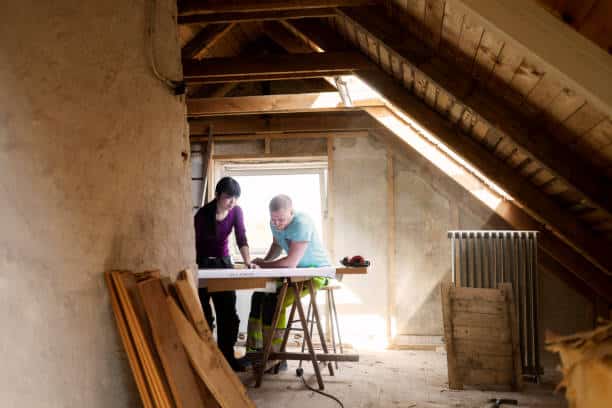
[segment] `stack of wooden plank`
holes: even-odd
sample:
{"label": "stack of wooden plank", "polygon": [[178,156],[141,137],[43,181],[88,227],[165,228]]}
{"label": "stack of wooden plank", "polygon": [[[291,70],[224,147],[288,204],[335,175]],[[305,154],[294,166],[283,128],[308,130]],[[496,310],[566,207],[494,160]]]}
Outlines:
{"label": "stack of wooden plank", "polygon": [[462,389],[464,385],[475,385],[486,388],[492,386],[509,386],[515,389],[521,389],[522,383],[520,352],[518,342],[518,331],[511,285],[506,283],[500,285],[499,289],[468,288],[456,287],[452,283],[442,284],[442,305],[448,368],[449,389]]}
{"label": "stack of wooden plank", "polygon": [[557,388],[565,388],[565,394],[571,408],[604,408],[612,407],[612,322],[602,322],[601,326],[591,331],[578,333],[567,336],[558,336],[548,333],[546,341],[550,350],[559,353],[562,365],[563,380]]}
{"label": "stack of wooden plank", "polygon": [[239,378],[234,373],[218,348],[204,317],[196,292],[183,270],[174,284],[167,278],[161,278],[158,271],[135,274],[128,271],[113,271],[105,273],[110,299],[120,336],[126,352],[131,370],[143,404],[144,408],[219,407],[255,407]]}

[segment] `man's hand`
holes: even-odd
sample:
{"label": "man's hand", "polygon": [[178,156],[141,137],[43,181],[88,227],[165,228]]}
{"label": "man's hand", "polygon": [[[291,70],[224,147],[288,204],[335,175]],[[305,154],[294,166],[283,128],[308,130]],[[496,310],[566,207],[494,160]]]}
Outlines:
{"label": "man's hand", "polygon": [[252,262],[251,263],[247,263],[246,266],[249,269],[256,269],[261,268],[256,263]]}
{"label": "man's hand", "polygon": [[259,258],[259,257],[252,260],[251,263],[256,265],[258,267],[263,263],[266,261],[262,258]]}

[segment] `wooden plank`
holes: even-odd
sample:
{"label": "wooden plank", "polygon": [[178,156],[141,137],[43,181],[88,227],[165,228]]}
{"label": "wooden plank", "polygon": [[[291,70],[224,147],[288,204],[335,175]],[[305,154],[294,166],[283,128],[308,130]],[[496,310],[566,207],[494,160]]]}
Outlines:
{"label": "wooden plank", "polygon": [[167,297],[166,300],[179,337],[195,370],[208,387],[221,407],[227,408],[256,407],[247,395],[244,387],[216,346],[212,338],[202,339],[194,328],[183,314],[172,297]]}
{"label": "wooden plank", "polygon": [[574,113],[567,118],[556,134],[558,139],[566,143],[573,144],[588,132],[606,119],[602,113],[587,102]]}
{"label": "wooden plank", "polygon": [[323,8],[344,7],[358,6],[375,3],[375,0],[287,0],[283,1],[273,0],[230,1],[216,0],[209,0],[205,1],[197,0],[185,0],[180,2],[179,7],[179,16],[232,12],[250,13],[255,12],[272,11],[299,10]]}
{"label": "wooden plank", "polygon": [[[510,348],[511,336],[509,330],[494,331],[489,328],[478,327],[460,326],[456,325],[453,320],[453,337],[456,339],[475,340],[482,339],[486,339],[503,344],[507,343]],[[466,306],[464,305],[459,306],[459,301],[453,301],[453,311],[461,312],[466,310]],[[474,310],[481,310],[481,305],[475,302],[471,302],[468,308]],[[502,306],[498,309],[491,309],[491,314],[496,314],[505,312],[505,307]],[[490,309],[486,308],[484,309],[487,311]]]}
{"label": "wooden plank", "polygon": [[178,407],[204,407],[204,402],[200,393],[198,383],[189,363],[187,354],[182,346],[165,299],[166,295],[160,279],[150,279],[137,284],[152,329],[153,337],[173,395]]}
{"label": "wooden plank", "polygon": [[226,135],[260,133],[269,133],[296,132],[327,132],[357,130],[367,130],[381,126],[367,113],[359,111],[351,111],[349,112],[327,112],[323,113],[313,112],[293,114],[269,114],[264,117],[260,115],[235,117],[217,116],[202,118],[189,118],[190,135],[197,135],[207,134],[208,128],[212,124],[216,135]]}
{"label": "wooden plank", "polygon": [[539,61],[538,71],[553,72],[564,77],[564,85],[572,89],[594,103],[596,107],[607,115],[612,114],[612,89],[609,85],[609,79],[612,75],[612,66],[609,62],[609,55],[586,38],[573,31],[573,29],[551,15],[536,3],[530,0],[518,0],[511,2],[503,0],[460,0],[460,6],[466,12],[478,15],[483,25],[504,39],[510,40],[521,55],[530,55]]}
{"label": "wooden plank", "polygon": [[512,374],[509,372],[501,372],[496,370],[484,369],[472,369],[466,371],[465,375],[464,380],[466,384],[487,386],[485,385],[506,385],[511,384],[512,380]]}
{"label": "wooden plank", "polygon": [[184,15],[178,16],[178,24],[182,25],[187,24],[204,24],[227,23],[239,23],[259,21],[272,21],[286,19],[333,17],[336,13],[334,8],[315,8],[312,9],[276,10],[259,11],[246,13],[242,12],[223,12],[204,14]]}
{"label": "wooden plank", "polygon": [[209,292],[215,292],[231,290],[241,290],[250,289],[265,288],[267,282],[272,281],[271,279],[267,278],[248,278],[236,279],[227,278],[223,279],[213,279],[207,280],[207,286]]}
{"label": "wooden plank", "polygon": [[104,274],[110,301],[116,321],[118,331],[124,347],[133,376],[137,386],[142,403],[145,408],[152,408],[153,406],[143,371],[144,370],[139,360],[135,346],[129,332],[126,320],[119,304],[118,295],[112,281],[111,272],[105,272]]}
{"label": "wooden plank", "polygon": [[504,294],[502,290],[497,289],[485,288],[471,288],[457,287],[452,291],[451,295],[454,300],[464,300],[497,302],[501,303],[505,302]]}
{"label": "wooden plank", "polygon": [[465,353],[474,353],[478,352],[489,355],[508,356],[512,356],[512,350],[508,343],[502,343],[485,338],[483,339],[454,339],[456,350],[460,350]]}
{"label": "wooden plank", "polygon": [[456,311],[455,312],[453,320],[455,326],[462,327],[468,327],[485,328],[499,330],[504,329],[508,327],[508,320],[493,314],[484,314],[468,312]]}
{"label": "wooden plank", "polygon": [[469,313],[486,314],[497,315],[503,312],[505,307],[503,303],[499,302],[490,302],[482,300],[478,302],[474,302],[470,300],[464,299],[457,299],[453,301],[453,312],[458,313],[462,312]]}
{"label": "wooden plank", "polygon": [[463,369],[475,370],[484,369],[499,372],[504,374],[513,371],[513,360],[511,355],[503,356],[477,353],[469,353],[459,352],[457,358],[459,366]]}
{"label": "wooden plank", "polygon": [[489,32],[484,30],[480,44],[476,53],[475,61],[472,76],[478,81],[484,84],[486,84],[491,76],[493,70],[496,64],[503,45],[503,42]]}
{"label": "wooden plank", "polygon": [[187,60],[183,62],[183,70],[185,81],[192,82],[212,78],[240,78],[246,76],[252,76],[262,80],[283,74],[332,76],[349,71],[371,68],[371,63],[364,56],[356,52],[327,52],[323,53],[315,52],[308,54],[295,55],[287,54],[271,54],[263,56],[248,57],[208,58],[198,61]]}
{"label": "wooden plank", "polygon": [[212,47],[225,35],[234,27],[234,23],[222,23],[220,24],[210,24],[201,29],[192,40],[191,40],[181,49],[182,59],[200,59],[204,57],[209,49]]}
{"label": "wooden plank", "polygon": [[457,365],[457,359],[456,346],[454,342],[454,330],[452,321],[453,311],[453,307],[450,294],[454,284],[450,282],[443,282],[441,286],[442,310],[443,314],[444,334],[446,346],[447,356],[448,378],[449,388],[454,389],[463,389],[463,384],[459,376]]}
{"label": "wooden plank", "polygon": [[368,106],[381,106],[385,104],[379,99],[353,99],[350,107],[345,106],[338,92],[317,92],[312,93],[277,95],[265,95],[234,97],[212,98],[192,98],[187,100],[187,109],[189,117],[239,114],[244,115],[278,113],[308,112],[323,111],[354,110]]}
{"label": "wooden plank", "polygon": [[459,12],[452,6],[452,2],[446,0],[445,7],[444,16],[439,49],[440,54],[447,60],[456,60],[458,51],[459,49],[458,42],[461,35],[461,30],[465,16],[464,14]]}
{"label": "wooden plank", "polygon": [[510,330],[512,346],[514,373],[512,382],[514,389],[521,390],[523,386],[522,377],[522,373],[521,354],[519,346],[519,338],[518,323],[516,315],[516,307],[513,295],[512,285],[508,283],[504,283],[499,286],[504,291],[507,301],[507,314],[510,324]]}
{"label": "wooden plank", "polygon": [[177,279],[175,285],[179,300],[186,315],[198,333],[202,338],[207,338],[212,336],[212,333],[207,323],[200,303],[196,292],[187,279]]}
{"label": "wooden plank", "polygon": [[146,324],[146,318],[140,309],[140,302],[133,302],[124,283],[125,281],[122,276],[130,278],[130,285],[135,282],[134,276],[130,273],[123,273],[119,271],[112,271],[111,275],[120,300],[121,306],[125,314],[128,325],[134,341],[135,346],[142,364],[145,375],[151,391],[152,398],[156,406],[167,408],[172,407],[171,401],[165,386],[165,383],[151,348],[152,344],[147,339],[150,335],[145,331],[149,327]]}
{"label": "wooden plank", "polygon": [[[175,283],[175,287],[179,301],[186,315],[199,335],[201,339],[212,339],[213,335],[206,321],[197,293],[186,277],[178,277]],[[203,381],[198,381],[198,383],[205,407],[215,408],[220,407],[211,392]]]}
{"label": "wooden plank", "polygon": [[484,30],[471,16],[467,15],[464,19],[461,31],[461,35],[458,41],[459,51],[457,68],[463,70],[467,70],[467,72],[471,74],[474,66],[477,51],[484,33]]}
{"label": "wooden plank", "polygon": [[427,0],[425,6],[424,17],[425,39],[432,48],[437,49],[439,46],[441,35],[446,0]]}

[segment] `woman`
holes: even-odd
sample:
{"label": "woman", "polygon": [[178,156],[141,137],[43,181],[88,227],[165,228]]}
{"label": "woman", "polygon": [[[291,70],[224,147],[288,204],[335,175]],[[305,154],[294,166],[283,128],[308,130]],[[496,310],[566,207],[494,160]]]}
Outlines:
{"label": "woman", "polygon": [[[236,204],[241,192],[238,182],[230,177],[224,177],[217,183],[215,191],[215,199],[200,209],[195,216],[196,260],[199,268],[234,268],[229,255],[228,238],[233,228],[242,259],[248,267],[256,267],[251,263],[242,210]],[[228,291],[208,293],[207,288],[199,288],[198,293],[207,322],[212,331],[214,319],[210,305],[210,298],[213,301],[217,318],[217,341],[219,348],[232,368],[236,371],[244,371],[244,366],[237,361],[234,356],[234,346],[237,339],[240,320],[236,310],[236,291]]]}

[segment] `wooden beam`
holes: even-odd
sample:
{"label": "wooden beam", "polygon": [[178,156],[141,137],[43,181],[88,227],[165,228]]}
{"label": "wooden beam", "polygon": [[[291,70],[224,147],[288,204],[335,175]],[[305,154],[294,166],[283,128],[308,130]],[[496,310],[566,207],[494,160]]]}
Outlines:
{"label": "wooden beam", "polygon": [[207,14],[197,14],[182,16],[178,16],[178,24],[184,25],[185,24],[238,23],[258,21],[268,21],[290,19],[312,18],[333,17],[336,13],[336,9],[332,8],[314,8],[312,9],[276,10],[271,10],[251,12],[227,12]]}
{"label": "wooden beam", "polygon": [[[329,132],[299,132],[295,133],[267,133],[251,134],[231,135],[215,136],[215,142],[217,143],[243,141],[263,141],[270,140],[270,142],[277,140],[315,139],[327,139],[331,138]],[[340,138],[345,138],[368,137],[368,130],[364,131],[354,131],[334,132],[333,137]],[[189,137],[192,143],[199,143],[206,142],[209,140],[207,136],[198,136],[197,135]]]}
{"label": "wooden beam", "polygon": [[473,112],[483,120],[500,131],[505,139],[515,144],[534,158],[536,162],[549,169],[567,184],[584,195],[591,205],[598,207],[612,215],[612,189],[608,188],[604,177],[599,170],[587,162],[576,160],[576,154],[565,146],[555,141],[555,137],[545,128],[543,123],[525,117],[513,108],[502,98],[483,87],[474,87],[472,77],[457,67],[454,68],[447,62],[434,55],[434,50],[425,48],[425,44],[412,37],[408,30],[404,30],[385,15],[384,11],[371,7],[363,8],[341,9],[340,14],[365,33],[381,42],[389,49],[396,53],[407,66],[423,74],[429,84],[447,92],[451,100],[455,100],[469,111]]}
{"label": "wooden beam", "polygon": [[612,88],[609,84],[609,80],[612,76],[612,66],[608,53],[561,21],[557,19],[531,0],[518,0],[511,2],[503,0],[460,0],[453,3],[457,11],[477,16],[476,24],[480,24],[488,31],[496,34],[501,40],[509,42],[521,52],[531,56],[534,60],[541,61],[544,71],[558,74],[565,78],[571,88],[582,94],[599,109],[612,116]]}
{"label": "wooden beam", "polygon": [[190,136],[206,135],[211,124],[214,128],[216,136],[267,133],[319,132],[367,130],[380,127],[379,123],[366,113],[361,111],[348,111],[346,112],[338,112],[282,114],[242,116],[240,118],[224,116],[215,116],[203,118],[189,118]]}
{"label": "wooden beam", "polygon": [[183,59],[201,59],[211,47],[212,47],[235,26],[235,23],[222,23],[218,24],[211,24],[207,25],[200,30],[193,39],[188,42],[182,49],[181,53]]}
{"label": "wooden beam", "polygon": [[293,54],[312,53],[312,48],[301,38],[295,35],[295,33],[289,29],[283,24],[277,21],[263,23],[263,29],[265,34],[288,52]]}
{"label": "wooden beam", "polygon": [[205,14],[235,12],[248,13],[270,11],[297,10],[356,6],[370,4],[375,4],[376,0],[269,0],[264,0],[260,1],[254,0],[233,1],[221,0],[184,0],[179,3],[179,16],[183,16],[199,14]]}
{"label": "wooden beam", "polygon": [[[561,236],[578,251],[606,272],[612,274],[612,259],[609,255],[609,247],[605,239],[599,238],[568,211],[562,208],[548,196],[526,181],[510,167],[470,136],[463,134],[453,126],[451,122],[427,106],[424,101],[409,93],[393,79],[383,71],[370,69],[359,72],[358,76],[370,86],[381,94],[391,105],[416,122],[494,182],[503,188],[520,203],[535,217]],[[324,50],[336,46],[342,41],[324,25],[307,24],[308,32],[300,31]]]}
{"label": "wooden beam", "polygon": [[189,82],[199,82],[209,79],[220,79],[226,82],[232,81],[234,77],[236,81],[248,78],[255,80],[282,79],[297,77],[301,78],[310,77],[318,77],[338,75],[370,67],[371,63],[364,56],[357,52],[339,52],[337,53],[315,53],[304,55],[277,54],[258,57],[207,58],[200,61],[189,60],[183,61],[183,69],[185,80]]}
{"label": "wooden beam", "polygon": [[383,106],[383,101],[375,99],[354,100],[351,107],[346,107],[337,92],[319,92],[321,93],[274,95],[265,95],[238,97],[210,98],[187,99],[188,117],[200,116],[221,115],[252,114],[302,112],[323,111],[354,110],[366,106]]}
{"label": "wooden beam", "polygon": [[189,86],[211,84],[219,84],[232,83],[234,86],[241,82],[281,81],[284,80],[295,80],[319,78],[323,77],[332,76],[352,75],[354,71],[333,71],[321,72],[312,71],[308,72],[302,72],[279,74],[268,74],[252,75],[248,74],[236,76],[222,76],[187,79],[186,82]]}

